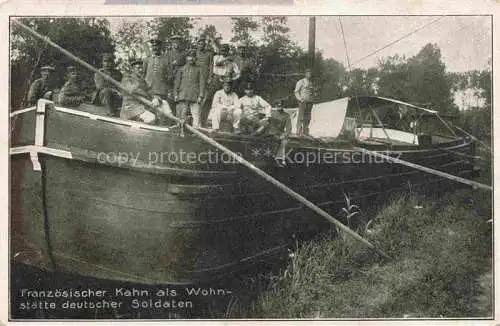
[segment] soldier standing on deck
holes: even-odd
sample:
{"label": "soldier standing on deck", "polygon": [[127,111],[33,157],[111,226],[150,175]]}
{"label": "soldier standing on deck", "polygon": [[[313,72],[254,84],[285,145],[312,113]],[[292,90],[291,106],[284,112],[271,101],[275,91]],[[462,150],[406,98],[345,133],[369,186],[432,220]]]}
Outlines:
{"label": "soldier standing on deck", "polygon": [[41,67],[41,78],[35,80],[30,86],[27,99],[29,105],[36,105],[37,101],[42,98],[52,100],[53,94],[56,88],[55,81],[53,77],[53,73],[55,70],[55,68],[49,65]]}
{"label": "soldier standing on deck", "polygon": [[253,60],[250,56],[249,58],[248,49],[246,45],[240,44],[237,48],[237,53],[234,61],[238,67],[240,72],[240,77],[235,84],[235,89],[241,97],[244,93],[244,89],[246,84],[253,81],[255,77],[255,65]]}
{"label": "soldier standing on deck", "polygon": [[[122,99],[119,91],[112,84],[107,81],[100,75],[97,72],[94,76],[95,85],[97,90],[93,99],[92,103],[97,105],[104,106],[106,109],[108,114],[114,116],[119,116],[119,109],[121,106]],[[122,76],[121,72],[115,68],[114,59],[114,55],[111,53],[104,53],[102,59],[102,68],[98,70],[113,78],[116,82],[121,82]]]}
{"label": "soldier standing on deck", "polygon": [[169,61],[168,57],[164,54],[165,48],[165,43],[161,40],[156,38],[149,41],[152,48],[152,54],[143,61],[143,69],[145,73],[145,79],[150,89],[151,94],[166,100],[170,98],[172,93],[173,85],[169,79],[172,74],[172,66]]}
{"label": "soldier standing on deck", "polygon": [[174,87],[174,96],[177,106],[177,116],[184,120],[187,120],[188,113],[191,113],[193,120],[192,125],[196,128],[201,126],[200,106],[205,92],[205,83],[200,68],[195,65],[196,55],[196,51],[190,51],[188,54],[186,59],[187,63],[177,71]]}
{"label": "soldier standing on deck", "polygon": [[[212,81],[212,76],[213,54],[211,50],[207,49],[206,42],[205,38],[201,37],[197,40],[196,59],[196,64],[201,70],[202,77],[205,82],[205,89],[209,89],[208,88]],[[208,92],[205,92],[202,102],[200,106],[201,112],[201,121],[202,125],[205,124],[210,110],[210,101],[207,97]]]}
{"label": "soldier standing on deck", "polygon": [[300,136],[309,135],[309,126],[311,119],[312,106],[313,106],[314,89],[312,79],[312,69],[306,69],[305,73],[305,77],[297,82],[294,93],[296,98],[299,103],[297,118],[296,133]]}
{"label": "soldier standing on deck", "polygon": [[177,72],[186,62],[186,56],[185,52],[181,49],[182,45],[182,37],[178,35],[175,35],[170,38],[171,42],[171,49],[168,51],[167,56],[169,63],[172,67],[171,78],[172,86]]}

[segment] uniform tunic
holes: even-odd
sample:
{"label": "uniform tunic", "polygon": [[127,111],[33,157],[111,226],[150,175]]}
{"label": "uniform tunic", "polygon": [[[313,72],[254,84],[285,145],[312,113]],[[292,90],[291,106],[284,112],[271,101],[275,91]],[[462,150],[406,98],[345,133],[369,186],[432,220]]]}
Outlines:
{"label": "uniform tunic", "polygon": [[168,62],[171,66],[171,70],[169,75],[169,79],[172,86],[174,83],[175,78],[177,72],[181,67],[185,65],[186,61],[186,55],[184,51],[181,51],[176,49],[172,49],[167,52],[167,58]]}
{"label": "uniform tunic", "polygon": [[305,78],[303,78],[296,83],[295,92],[294,90],[295,96],[299,102],[312,102],[313,100],[313,85],[311,81]]}
{"label": "uniform tunic", "polygon": [[281,136],[279,135],[284,135],[286,136],[290,134],[292,125],[291,124],[291,120],[289,114],[283,111],[273,111],[272,114],[272,118],[271,116],[270,123],[269,134],[276,135]]}
{"label": "uniform tunic", "polygon": [[[149,92],[150,88],[142,76],[134,72],[126,74],[123,79],[121,84],[123,88],[136,95],[141,96],[149,100],[153,99]],[[120,114],[120,118],[129,120],[134,118],[140,115],[146,111],[146,109],[144,105],[133,97],[125,93],[123,95],[123,101],[122,108]]]}
{"label": "uniform tunic", "polygon": [[214,61],[213,70],[214,75],[218,77],[219,81],[222,82],[226,78],[230,78],[231,80],[235,80],[239,79],[240,75],[240,70],[238,66],[235,62],[228,60],[226,56],[220,55],[215,55],[213,61]]}
{"label": "uniform tunic", "polygon": [[52,79],[48,79],[40,78],[36,80],[30,85],[30,88],[28,94],[28,104],[31,105],[36,105],[37,101],[45,96],[44,95],[44,94],[50,91],[54,91],[56,89],[54,80]]}
{"label": "uniform tunic", "polygon": [[154,55],[147,58],[144,62],[144,70],[146,74],[145,79],[147,83],[151,88],[152,93],[159,96],[163,98],[167,98],[168,93],[172,88],[171,80],[170,80],[173,75],[173,67],[166,56],[156,56]]}
{"label": "uniform tunic", "polygon": [[228,114],[232,115],[233,110],[237,108],[239,101],[237,94],[233,92],[227,93],[222,89],[216,92],[213,98],[212,104],[212,108],[209,115],[212,121],[212,128],[219,129],[221,120],[222,120],[222,115],[226,109]]}
{"label": "uniform tunic", "polygon": [[201,70],[202,76],[205,82],[206,83],[207,83],[211,74],[211,70],[213,62],[213,55],[211,51],[202,51],[198,50],[196,56],[196,64]]}
{"label": "uniform tunic", "polygon": [[245,117],[256,117],[259,113],[263,113],[267,117],[271,117],[271,109],[272,111],[271,105],[259,96],[258,95],[254,95],[251,97],[244,95],[239,101],[239,106],[242,111],[242,115]]}
{"label": "uniform tunic", "polygon": [[76,81],[72,80],[68,80],[61,89],[58,96],[58,104],[63,105],[61,106],[75,107],[79,106],[83,102],[85,98],[82,93],[80,85]]}
{"label": "uniform tunic", "polygon": [[198,98],[203,96],[205,89],[205,83],[202,76],[201,69],[195,65],[190,64],[186,64],[178,70],[176,75],[174,87],[174,96],[176,96],[178,101],[196,102]]}
{"label": "uniform tunic", "polygon": [[[112,115],[116,115],[118,110],[121,105],[121,95],[114,85],[109,82],[100,75],[96,73],[94,76],[94,80],[95,84],[97,90],[93,99],[91,103],[103,106],[108,110],[108,114]],[[121,82],[122,78],[122,73],[115,69],[107,70],[102,68],[98,70],[113,78],[116,82]]]}

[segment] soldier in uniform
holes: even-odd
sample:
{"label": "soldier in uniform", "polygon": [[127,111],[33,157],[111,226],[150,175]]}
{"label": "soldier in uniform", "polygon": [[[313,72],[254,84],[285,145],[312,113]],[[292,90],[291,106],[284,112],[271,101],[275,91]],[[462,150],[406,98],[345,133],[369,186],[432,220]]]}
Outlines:
{"label": "soldier in uniform", "polygon": [[271,117],[272,108],[270,104],[266,102],[263,98],[255,94],[253,83],[248,83],[245,88],[245,96],[241,97],[237,107],[233,112],[235,133],[246,133],[254,136],[261,135],[269,125],[269,120]]}
{"label": "soldier in uniform", "polygon": [[60,91],[58,95],[58,104],[63,106],[70,107],[77,107],[85,101],[86,97],[82,91],[82,88],[79,82],[79,77],[77,69],[73,66],[69,66],[66,70],[66,81]]}
{"label": "soldier in uniform", "polygon": [[152,93],[166,99],[172,90],[168,83],[169,74],[171,74],[170,70],[171,68],[168,59],[164,53],[164,43],[159,39],[152,39],[150,42],[152,46],[152,55],[148,57],[144,60],[143,67],[146,76],[145,79],[150,88]]}
{"label": "soldier in uniform", "polygon": [[190,51],[187,56],[187,63],[177,71],[174,87],[174,98],[176,102],[178,113],[177,111],[177,116],[186,121],[189,111],[191,114],[193,119],[192,123],[193,127],[200,127],[201,125],[200,107],[205,91],[205,82],[202,75],[201,69],[195,65],[196,55],[196,51]]}
{"label": "soldier in uniform", "polygon": [[214,56],[213,63],[213,72],[216,91],[222,87],[223,82],[229,78],[234,82],[240,78],[240,70],[238,66],[230,55],[229,50],[229,44],[222,44],[220,48],[220,52]]}
{"label": "soldier in uniform", "polygon": [[280,100],[275,103],[275,107],[273,109],[271,118],[269,120],[270,123],[269,126],[268,134],[278,137],[280,141],[280,145],[275,156],[275,159],[278,165],[285,165],[286,163],[285,159],[286,153],[286,145],[288,141],[288,136],[290,135],[292,126],[291,121],[289,114],[284,111],[283,106],[283,102],[284,101]]}
{"label": "soldier in uniform", "polygon": [[232,80],[228,80],[224,82],[223,89],[216,92],[213,98],[211,111],[210,113],[212,124],[212,128],[215,132],[221,128],[221,122],[224,120],[228,121],[233,122],[233,114],[234,110],[238,107],[239,101],[238,95],[232,91]]}
{"label": "soldier in uniform", "polygon": [[182,48],[182,37],[178,35],[175,35],[170,38],[171,42],[171,48],[167,54],[168,60],[172,68],[172,76],[171,74],[172,82],[174,80],[178,69],[182,67],[186,62],[186,55]]}
{"label": "soldier in uniform", "polygon": [[296,133],[300,136],[309,135],[309,126],[311,119],[311,115],[312,111],[314,94],[315,92],[312,79],[312,69],[305,69],[305,77],[297,82],[294,92],[295,96],[299,103],[297,118]]}
{"label": "soldier in uniform", "polygon": [[[148,85],[151,89],[152,94],[168,101],[172,99],[173,82],[172,84],[173,68],[169,61],[169,59],[165,53],[165,43],[161,40],[157,38],[150,40],[150,42],[152,49],[152,54],[144,60],[143,67],[145,74],[145,79]],[[163,117],[159,116],[160,124],[163,124]],[[169,102],[173,110],[174,108],[174,102]]]}
{"label": "soldier in uniform", "polygon": [[238,67],[240,72],[240,78],[236,82],[235,88],[241,97],[244,93],[244,89],[246,84],[253,81],[255,77],[255,64],[253,60],[248,53],[248,49],[246,45],[240,44],[237,48],[237,53],[234,61]]}
{"label": "soldier in uniform", "polygon": [[[207,49],[206,42],[206,38],[201,37],[197,40],[196,57],[196,65],[201,69],[202,77],[205,82],[205,89],[209,89],[208,88],[212,81],[212,76],[213,54],[210,49]],[[206,122],[208,114],[210,110],[210,99],[207,98],[208,92],[205,92],[204,97],[200,106],[201,108],[201,120],[202,126]]]}
{"label": "soldier in uniform", "polygon": [[158,96],[153,94],[149,86],[143,76],[143,61],[141,60],[135,59],[131,61],[131,72],[125,75],[121,84],[123,88],[133,95],[123,93],[123,102],[120,114],[120,118],[128,120],[137,120],[149,124],[153,124],[156,119],[156,115],[147,109],[145,105],[136,98],[137,96],[142,97],[153,102],[154,107],[160,114],[165,115],[172,114],[169,104]]}
{"label": "soldier in uniform", "polygon": [[55,70],[55,68],[49,65],[41,67],[41,78],[35,80],[30,86],[27,99],[29,105],[36,105],[37,101],[42,98],[52,100],[56,86],[55,81],[53,77],[53,73]]}
{"label": "soldier in uniform", "polygon": [[[107,113],[112,116],[119,116],[119,109],[122,104],[122,99],[120,93],[117,88],[103,78],[100,74],[96,73],[94,76],[94,80],[97,91],[92,102],[94,104],[103,106],[107,109]],[[116,82],[121,82],[122,78],[121,72],[116,69],[114,61],[114,55],[111,53],[104,53],[102,59],[102,68],[98,70],[113,78]]]}

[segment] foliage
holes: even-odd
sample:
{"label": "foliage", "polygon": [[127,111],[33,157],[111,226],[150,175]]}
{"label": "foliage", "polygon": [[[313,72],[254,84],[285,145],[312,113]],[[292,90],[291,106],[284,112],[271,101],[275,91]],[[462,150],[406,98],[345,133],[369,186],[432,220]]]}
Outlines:
{"label": "foliage", "polygon": [[211,25],[205,25],[204,28],[200,28],[198,32],[199,32],[199,37],[202,37],[210,39],[215,39],[218,35],[216,27],[214,25],[210,24]]}
{"label": "foliage", "polygon": [[380,61],[379,66],[378,95],[386,97],[394,98],[414,104],[422,106],[427,106],[440,112],[456,114],[458,110],[454,104],[452,98],[452,88],[447,74],[445,65],[442,60],[440,48],[435,44],[428,43],[414,56],[407,59],[396,55]]}
{"label": "foliage", "polygon": [[262,73],[257,83],[262,95],[270,101],[274,101],[280,99],[288,100],[293,99],[293,90],[296,82],[300,77],[300,75],[293,75],[304,70],[301,66],[301,61],[303,61],[304,53],[300,47],[289,39],[288,33],[289,29],[286,25],[286,17],[273,16],[271,17],[264,17],[261,19],[262,29],[264,33],[262,39],[263,43],[258,48],[259,57],[257,59],[257,63],[258,71]]}
{"label": "foliage", "polygon": [[120,23],[116,32],[113,36],[118,60],[118,66],[123,70],[127,70],[130,59],[135,58],[142,58],[148,55],[150,50],[146,42],[146,38],[144,34],[137,31],[146,31],[146,22],[142,21],[131,21],[124,18]]}
{"label": "foliage", "polygon": [[348,76],[345,67],[339,62],[333,59],[324,59],[322,54],[320,51],[316,56],[313,72],[319,87],[319,91],[318,102],[324,102],[334,100],[345,96],[345,91],[347,88],[346,83],[347,85]]}
{"label": "foliage", "polygon": [[459,123],[460,127],[478,138],[485,143],[490,144],[492,137],[492,79],[491,68],[489,67],[483,71],[476,70],[459,73],[454,73],[450,74],[450,79],[454,91],[456,95],[461,101],[462,110],[460,113],[460,119]]}
{"label": "foliage", "polygon": [[[102,52],[114,52],[114,45],[110,34],[108,20],[99,18],[19,18],[21,22],[29,26],[39,33],[48,37],[54,42],[63,48],[68,50],[75,55],[94,66],[100,66]],[[47,64],[55,65],[56,71],[55,76],[60,86],[64,83],[65,68],[70,65],[78,66],[76,63],[60,52],[47,45],[40,40],[32,36],[15,24],[11,24],[11,104],[13,108],[21,106],[21,101],[26,94],[30,83],[38,77],[40,67]],[[82,67],[80,71],[83,86],[88,92],[93,86],[93,74]]]}
{"label": "foliage", "polygon": [[434,201],[427,200],[423,207],[417,209],[417,199],[412,197],[400,197],[391,202],[380,211],[363,234],[370,241],[390,255],[391,260],[383,262],[357,241],[349,237],[340,237],[333,233],[327,233],[318,239],[297,245],[290,255],[290,261],[286,270],[278,276],[270,277],[271,281],[268,287],[252,305],[235,309],[232,317],[259,318],[371,318],[465,317],[491,316],[491,285],[487,280],[491,279],[492,229],[487,221],[492,215],[490,194],[473,193],[469,190],[463,190]]}
{"label": "foliage", "polygon": [[236,43],[240,43],[249,46],[256,46],[256,41],[251,32],[255,32],[259,26],[258,22],[253,19],[253,17],[232,17],[232,27],[231,32],[232,30],[233,35],[230,42]]}
{"label": "foliage", "polygon": [[194,26],[194,22],[200,18],[190,17],[162,17],[160,18],[156,18],[152,20],[147,22],[147,26],[149,31],[151,35],[167,41],[174,35],[178,35],[182,37],[185,43],[181,46],[185,48],[188,47],[193,43],[194,39],[190,32]]}

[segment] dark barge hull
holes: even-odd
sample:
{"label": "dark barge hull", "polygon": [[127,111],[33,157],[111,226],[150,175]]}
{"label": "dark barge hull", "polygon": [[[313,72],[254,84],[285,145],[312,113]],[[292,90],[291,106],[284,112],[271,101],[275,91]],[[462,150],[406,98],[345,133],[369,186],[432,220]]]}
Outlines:
{"label": "dark barge hull", "polygon": [[[53,107],[45,111],[42,137],[34,109],[13,116],[11,146],[11,257],[21,257],[25,263],[91,277],[152,284],[180,284],[202,282],[228,273],[240,266],[282,255],[294,235],[313,234],[328,227],[327,223],[282,192],[241,165],[229,162],[229,158],[190,134],[182,136],[180,130],[155,127]],[[346,193],[352,200],[373,199],[388,192],[406,189],[410,185],[430,184],[444,180],[398,165],[378,161],[349,149],[349,144],[340,142],[328,144],[306,139],[291,140],[287,152],[292,159],[286,167],[276,167],[272,155],[279,143],[273,138],[258,138],[227,135],[214,138],[336,217],[344,205]],[[467,138],[458,138],[452,141],[425,147],[393,146],[390,150],[381,145],[366,148],[456,175],[471,175],[474,163],[467,157],[474,155],[474,142]],[[211,153],[211,161],[188,160],[188,153]],[[325,154],[334,152],[335,162],[324,160]],[[36,156],[41,164],[41,172],[33,169]],[[306,161],[314,157],[314,162]]]}

